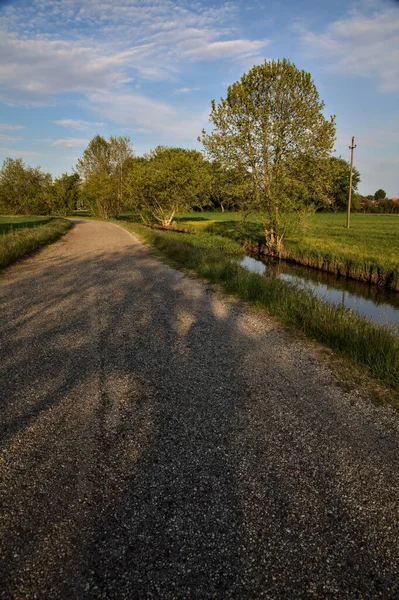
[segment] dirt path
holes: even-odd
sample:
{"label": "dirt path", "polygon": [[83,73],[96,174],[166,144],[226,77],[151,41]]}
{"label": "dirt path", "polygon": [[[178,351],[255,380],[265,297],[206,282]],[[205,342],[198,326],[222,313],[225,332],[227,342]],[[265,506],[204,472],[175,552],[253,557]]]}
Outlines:
{"label": "dirt path", "polygon": [[63,241],[0,276],[1,474],[1,599],[195,599],[398,598],[399,548],[398,516],[399,488],[399,421],[393,412],[366,405],[338,387],[328,369],[303,342],[281,330],[276,323],[236,304],[223,301],[207,287],[156,261],[144,246],[116,225],[81,221]]}

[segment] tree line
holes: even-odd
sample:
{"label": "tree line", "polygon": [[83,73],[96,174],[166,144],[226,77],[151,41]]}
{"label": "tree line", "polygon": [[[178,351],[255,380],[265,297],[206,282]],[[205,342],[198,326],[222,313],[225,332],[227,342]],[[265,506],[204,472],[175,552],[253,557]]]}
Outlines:
{"label": "tree line", "polygon": [[65,216],[71,214],[79,205],[80,191],[80,176],[76,173],[70,175],[66,173],[57,178],[53,179],[51,174],[43,172],[40,167],[32,167],[25,164],[21,158],[14,159],[6,158],[0,170],[0,212],[12,215],[16,214],[27,215],[61,215]]}
{"label": "tree line", "polygon": [[[78,162],[73,176],[65,174],[53,181],[50,175],[24,165],[21,159],[6,159],[0,172],[0,210],[12,213],[66,214],[82,203],[101,218],[117,217],[126,209],[136,214],[144,223],[157,222],[166,227],[170,225],[176,213],[193,209],[215,208],[239,210],[245,215],[258,210],[263,216],[266,243],[279,253],[287,227],[298,227],[304,214],[317,210],[345,210],[348,200],[350,168],[348,162],[332,155],[335,138],[335,116],[324,116],[324,107],[310,74],[300,70],[288,60],[284,59],[256,65],[238,81],[228,87],[227,94],[219,103],[213,102],[209,120],[213,127],[211,132],[203,131],[199,139],[203,146],[203,152],[190,149],[159,146],[143,156],[135,157],[129,137],[111,136],[108,140],[98,134],[91,140]],[[360,173],[354,168],[352,186],[353,208],[361,209],[361,197],[356,192],[360,179]]]}

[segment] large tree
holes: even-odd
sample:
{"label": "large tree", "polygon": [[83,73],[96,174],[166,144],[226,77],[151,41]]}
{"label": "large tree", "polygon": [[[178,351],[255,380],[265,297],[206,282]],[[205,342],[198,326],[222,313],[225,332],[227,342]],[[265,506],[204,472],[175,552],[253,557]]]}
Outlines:
{"label": "large tree", "polygon": [[94,212],[103,218],[118,217],[122,208],[123,194],[123,189],[125,185],[126,171],[125,165],[133,155],[129,137],[119,137],[111,136],[109,141],[97,134],[91,141],[78,161],[76,169],[78,174],[82,177],[84,184],[84,194],[86,199]]}
{"label": "large tree", "polygon": [[195,206],[203,205],[209,198],[210,176],[208,166],[202,154],[195,150],[159,146],[145,156],[130,162],[127,183],[127,188],[129,195],[129,206],[140,214],[143,220],[156,220],[165,227],[169,227],[176,213],[188,210]]}
{"label": "large tree", "polygon": [[219,104],[213,101],[210,120],[215,127],[210,134],[203,130],[201,140],[209,156],[217,160],[225,167],[243,169],[250,174],[253,186],[253,210],[261,210],[265,216],[264,224],[267,244],[275,252],[280,253],[284,231],[284,214],[299,210],[311,195],[323,196],[328,186],[328,173],[320,167],[321,161],[327,158],[333,147],[335,136],[335,117],[326,118],[323,114],[324,103],[319,99],[319,95],[309,73],[298,69],[289,60],[266,61],[261,65],[255,66],[237,82],[229,86],[226,98],[221,98]]}

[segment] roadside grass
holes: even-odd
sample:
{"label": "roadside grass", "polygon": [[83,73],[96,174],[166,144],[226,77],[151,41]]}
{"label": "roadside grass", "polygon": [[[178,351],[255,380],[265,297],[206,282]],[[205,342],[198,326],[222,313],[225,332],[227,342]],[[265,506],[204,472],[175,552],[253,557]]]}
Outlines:
{"label": "roadside grass", "polygon": [[[358,280],[389,287],[399,291],[399,215],[367,214],[352,214],[350,230],[345,227],[345,215],[341,213],[319,213],[310,217],[306,231],[291,234],[285,240],[285,250],[282,257],[304,265]],[[187,213],[177,216],[178,225],[191,231],[202,231],[228,237],[242,244],[247,243],[257,246],[265,241],[260,215],[250,215],[242,224],[239,213],[204,212],[198,213]]]}
{"label": "roadside grass", "polygon": [[4,234],[21,229],[30,228],[38,226],[43,225],[51,221],[51,217],[24,216],[0,216],[0,235]]}
{"label": "roadside grass", "polygon": [[[0,269],[4,268],[49,244],[57,240],[72,228],[73,224],[69,221],[60,218],[48,219],[44,219],[33,221],[27,221],[28,225],[24,227],[17,227],[15,230],[8,228],[8,232],[0,233]],[[3,217],[1,218],[2,224],[6,224]]]}
{"label": "roadside grass", "polygon": [[160,255],[176,266],[194,271],[197,275],[220,285],[225,292],[237,295],[241,298],[267,310],[270,314],[286,325],[300,330],[308,336],[331,348],[341,355],[364,367],[378,379],[389,385],[395,390],[399,391],[399,337],[389,328],[381,327],[353,313],[349,310],[333,306],[315,298],[311,293],[279,279],[267,278],[250,272],[235,261],[233,256],[239,254],[240,245],[235,242],[233,246],[224,245],[223,239],[205,233],[197,236],[173,232],[166,232],[150,229],[138,224],[125,222],[121,225],[152,245]]}

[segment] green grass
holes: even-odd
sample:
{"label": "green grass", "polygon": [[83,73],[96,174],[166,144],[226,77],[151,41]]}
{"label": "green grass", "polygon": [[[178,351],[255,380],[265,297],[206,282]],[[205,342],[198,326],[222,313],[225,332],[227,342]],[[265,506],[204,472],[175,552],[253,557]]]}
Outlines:
{"label": "green grass", "polygon": [[[285,250],[282,258],[294,260],[299,263],[362,281],[367,281],[381,286],[388,285],[393,289],[399,291],[399,215],[367,214],[353,214],[351,218],[351,229],[345,228],[346,218],[343,213],[335,214],[319,213],[309,218],[308,225],[305,232],[297,232],[290,235],[285,239]],[[255,245],[264,242],[264,237],[260,215],[251,215],[242,225],[239,213],[204,212],[198,213],[187,213],[179,216],[177,220],[179,225],[193,231],[201,231],[231,238],[240,243],[248,242]]]}
{"label": "green grass", "polygon": [[[0,217],[0,269],[5,267],[55,241],[67,232],[72,227],[72,223],[64,219],[55,219],[20,217],[9,217],[11,218]],[[24,227],[21,223],[25,223]]]}
{"label": "green grass", "polygon": [[153,246],[164,257],[174,265],[192,270],[198,275],[221,285],[225,291],[264,308],[283,323],[298,329],[346,357],[368,369],[377,378],[399,391],[399,338],[395,333],[387,328],[378,326],[346,309],[338,308],[315,298],[311,293],[277,279],[262,277],[243,268],[234,259],[234,255],[239,253],[237,244],[231,247],[231,252],[219,239],[204,233],[197,236],[153,230],[134,223],[124,223],[123,226],[135,233]]}
{"label": "green grass", "polygon": [[30,228],[38,226],[43,225],[51,221],[51,217],[24,216],[0,216],[0,235],[4,234],[21,229]]}

